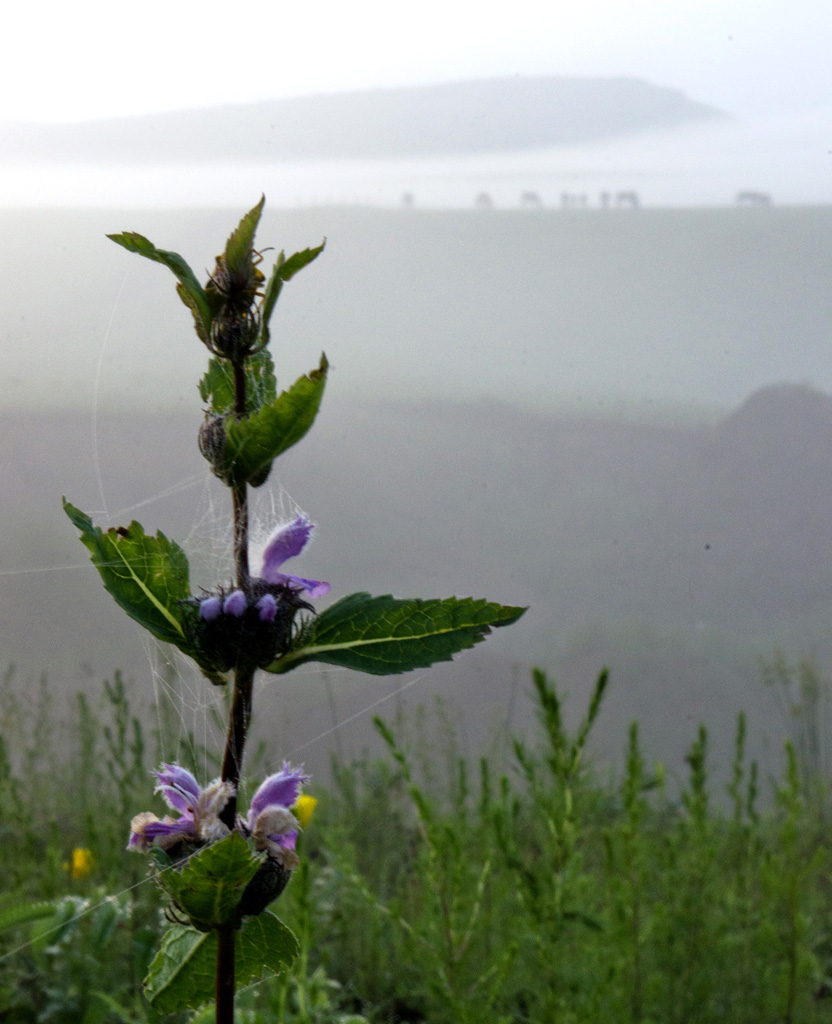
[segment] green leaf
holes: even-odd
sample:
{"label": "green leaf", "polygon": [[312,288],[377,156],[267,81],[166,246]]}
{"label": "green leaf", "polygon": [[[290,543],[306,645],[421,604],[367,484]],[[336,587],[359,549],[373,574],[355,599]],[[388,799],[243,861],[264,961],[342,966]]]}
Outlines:
{"label": "green leaf", "polygon": [[128,614],[161,641],[173,643],[190,655],[190,648],[185,639],[183,600],[190,596],[188,560],[183,550],[159,531],[154,538],[145,534],[141,525],[134,520],[127,529],[110,529],[105,532],[93,525],[91,519],[64,498],[63,509],[81,533],[81,540],[91,553],[91,560],[98,570],[105,588]]}
{"label": "green leaf", "polygon": [[180,283],[177,289],[181,299],[193,312],[199,335],[203,342],[207,340],[211,330],[212,318],[211,307],[207,296],[187,262],[177,253],[159,249],[145,237],[135,232],[125,232],[118,234],[112,234],[106,236],[132,253],[137,253],[149,259],[167,266],[174,274]]}
{"label": "green leaf", "polygon": [[254,236],[261,217],[266,197],[262,195],[260,200],[241,220],[238,226],[232,233],[227,241],[224,255],[226,267],[231,274],[236,274],[248,270],[251,264]]}
{"label": "green leaf", "polygon": [[265,205],[265,196],[261,196],[258,204],[250,209],[230,235],[225,245],[225,265],[230,273],[238,273],[249,268],[251,264],[252,251],[254,247],[254,235]]}
{"label": "green leaf", "polygon": [[283,251],[280,252],[266,286],[261,311],[261,322],[260,343],[263,348],[268,344],[270,339],[269,322],[284,282],[289,280],[302,269],[313,261],[324,249],[326,242],[325,238],[321,245],[315,248],[309,248],[294,254],[287,260]]}
{"label": "green leaf", "polygon": [[159,950],[151,964],[144,982],[145,994],[149,1002],[161,1013],[177,1012],[188,1009],[196,1009],[212,1000],[215,992],[216,950],[216,936],[179,925],[173,925],[164,933]]}
{"label": "green leaf", "polygon": [[58,906],[55,902],[32,901],[17,904],[0,909],[0,932],[44,918],[51,917],[56,914]]}
{"label": "green leaf", "polygon": [[303,634],[300,646],[268,666],[268,672],[283,673],[307,662],[317,661],[378,675],[395,674],[449,660],[455,653],[481,642],[491,629],[514,623],[525,612],[526,608],[503,606],[483,600],[450,598],[444,600],[396,599],[389,595],[374,598],[369,593],[356,593],[340,600],[318,616]]}
{"label": "green leaf", "polygon": [[280,276],[283,281],[288,281],[304,268],[316,259],[325,248],[326,240],[325,238],[320,246],[313,248],[308,248],[296,253],[281,263],[279,272]]}
{"label": "green leaf", "polygon": [[247,918],[238,936],[237,949],[237,984],[247,984],[267,971],[274,973],[279,973],[288,968],[299,953],[298,941],[292,932],[276,915],[269,911],[265,911],[255,917]]}
{"label": "green leaf", "polygon": [[191,858],[181,870],[167,870],[158,875],[159,883],[200,929],[208,929],[229,923],[235,923],[238,905],[247,886],[258,870],[265,856],[252,853],[240,833],[234,832],[230,836],[209,846]]}
{"label": "green leaf", "polygon": [[[160,949],[152,963],[144,983],[146,997],[156,1011],[164,1014],[199,1008],[214,999],[217,943],[216,932],[203,932],[173,924],[163,937]],[[248,918],[236,938],[235,980],[238,987],[244,986],[267,973],[279,973],[289,967],[298,954],[298,943],[292,932],[272,913],[265,912],[256,917]]]}
{"label": "green leaf", "polygon": [[224,461],[227,479],[238,482],[246,481],[253,486],[260,486],[268,477],[272,460],[302,439],[314,422],[323,395],[328,367],[326,356],[322,354],[319,368],[300,378],[292,386],[249,418],[238,421],[231,419],[227,422]]}
{"label": "green leaf", "polygon": [[[235,399],[233,365],[226,359],[212,358],[207,371],[200,382],[199,393],[213,415],[224,415],[233,411]],[[273,360],[269,352],[265,350],[246,360],[245,366],[246,388],[246,414],[250,416],[260,410],[263,406],[274,402],[277,394]]]}

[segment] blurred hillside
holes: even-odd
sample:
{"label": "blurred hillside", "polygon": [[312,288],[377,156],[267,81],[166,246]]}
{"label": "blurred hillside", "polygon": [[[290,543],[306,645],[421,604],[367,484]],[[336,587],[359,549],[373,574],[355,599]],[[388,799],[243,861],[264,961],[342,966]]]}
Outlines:
{"label": "blurred hillside", "polygon": [[[713,427],[672,427],[596,419],[537,415],[496,403],[329,403],[310,436],[283,458],[269,488],[285,490],[318,524],[316,541],[296,570],[332,582],[334,598],[357,589],[401,595],[473,595],[531,606],[523,620],[456,662],[421,674],[403,698],[412,704],[436,691],[466,709],[463,725],[474,749],[506,714],[519,715],[530,663],[550,667],[580,706],[600,666],[611,665],[613,686],[596,738],[603,749],[619,751],[630,719],[642,718],[647,752],[676,763],[700,718],[712,724],[718,749],[727,749],[737,709],[748,709],[757,753],[765,733],[776,747],[782,728],[773,698],[759,683],[759,661],[779,646],[792,655],[815,653],[822,666],[832,659],[832,398],[803,385],[764,388]],[[193,557],[194,585],[212,580],[209,542],[226,513],[223,490],[209,483],[194,441],[200,413],[110,417],[100,419],[93,449],[88,415],[32,413],[2,417],[3,586],[0,592],[0,633],[5,661],[18,663],[21,679],[44,670],[68,689],[122,667],[149,696],[149,655],[140,631],[108,599],[60,507],[61,492],[89,511],[109,505],[106,526],[135,519],[184,543]],[[292,750],[405,682],[312,671],[265,685],[260,706],[271,735],[283,735]],[[338,733],[337,743],[356,754],[368,736],[366,719]],[[257,517],[266,530],[271,518],[263,506]],[[309,752],[309,764],[326,755],[323,748]]]}

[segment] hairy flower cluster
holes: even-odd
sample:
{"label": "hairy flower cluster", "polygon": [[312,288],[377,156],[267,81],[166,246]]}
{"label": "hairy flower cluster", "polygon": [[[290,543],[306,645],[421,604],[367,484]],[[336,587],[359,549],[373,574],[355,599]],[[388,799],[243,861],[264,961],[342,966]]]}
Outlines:
{"label": "hairy flower cluster", "polygon": [[[330,591],[330,583],[311,580],[280,572],[280,568],[287,560],[300,554],[309,541],[314,524],[304,515],[299,515],[292,521],[277,527],[267,541],[260,573],[253,581],[254,590],[266,590],[261,596],[256,596],[253,605],[261,622],[274,622],[277,610],[277,599],[269,586],[291,591],[297,594],[306,591],[311,599],[323,596]],[[211,595],[200,601],[199,616],[202,620],[210,622],[224,615],[240,619],[249,607],[249,600],[243,590],[235,589],[227,595],[223,594]]]}
{"label": "hairy flower cluster", "polygon": [[[220,595],[213,595],[202,600],[199,607],[199,618],[207,622],[211,622],[223,615],[241,618],[249,607],[247,598],[242,590],[236,589],[226,596]],[[257,612],[259,621],[264,622],[274,622],[277,610],[277,598],[271,593],[266,593],[255,603],[254,608]]]}
{"label": "hairy flower cluster", "polygon": [[[201,789],[193,774],[176,764],[163,764],[154,774],[158,780],[154,792],[160,793],[168,806],[178,817],[167,815],[161,820],[152,812],[143,812],[133,817],[128,849],[145,853],[155,846],[168,852],[183,843],[195,846],[208,845],[230,834],[230,830],[219,818],[235,790],[233,785],[218,779]],[[268,777],[254,793],[247,817],[237,816],[234,828],[287,871],[293,870],[299,863],[295,848],[301,825],[294,811],[308,820],[310,798],[302,798],[301,785],[309,779],[302,771],[284,762],[280,771]]]}
{"label": "hairy flower cluster", "polygon": [[300,554],[308,543],[314,526],[305,515],[297,515],[295,519],[276,528],[267,541],[259,575],[252,577],[246,590],[221,588],[197,600],[189,599],[188,603],[199,605],[193,628],[193,641],[208,662],[222,672],[246,662],[256,667],[266,667],[290,647],[295,614],[301,609],[313,610],[302,596],[317,598],[330,592],[329,583],[304,578],[279,571],[287,560]]}

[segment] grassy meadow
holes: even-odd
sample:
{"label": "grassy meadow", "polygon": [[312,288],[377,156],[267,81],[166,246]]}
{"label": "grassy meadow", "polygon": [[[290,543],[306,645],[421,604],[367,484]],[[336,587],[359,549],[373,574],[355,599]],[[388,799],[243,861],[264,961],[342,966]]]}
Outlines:
{"label": "grassy meadow", "polygon": [[[448,721],[429,743],[416,717],[375,723],[387,749],[384,758],[333,764],[331,783],[310,787],[319,804],[302,841],[302,864],[276,908],[300,939],[301,953],[290,974],[253,984],[238,997],[238,1019],[247,1024],[397,1022],[636,1022],[640,1024],[826,1022],[832,1008],[832,917],[828,781],[819,774],[822,763],[818,712],[823,689],[810,665],[795,673],[781,663],[778,683],[797,709],[781,776],[765,779],[747,756],[745,718],[739,716],[728,786],[714,786],[707,730],[694,730],[686,753],[688,774],[679,794],[670,794],[662,764],[650,762],[634,722],[614,776],[599,771],[587,756],[586,742],[603,708],[606,675],[601,673],[580,724],[567,727],[557,689],[540,670],[532,678],[539,729],[533,738],[510,741],[510,768],[501,772],[490,759],[463,759]],[[200,776],[217,771],[210,752],[166,715],[149,731],[133,713],[118,676],[95,702],[79,696],[72,722],[59,725],[71,736],[71,754],[57,755],[55,714],[48,685],[22,699],[6,679],[0,689],[3,740],[0,744],[0,841],[5,879],[0,901],[0,1021],[82,1024],[158,1021],[141,996],[141,981],[164,923],[146,859],[124,850],[132,814],[157,806],[148,772],[162,758],[190,765]],[[255,779],[274,753],[261,745],[247,768]]]}

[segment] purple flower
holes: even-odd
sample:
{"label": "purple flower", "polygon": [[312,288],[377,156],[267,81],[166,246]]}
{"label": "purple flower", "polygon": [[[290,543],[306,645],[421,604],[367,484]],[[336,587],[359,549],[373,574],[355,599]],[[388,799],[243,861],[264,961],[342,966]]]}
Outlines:
{"label": "purple flower", "polygon": [[153,772],[158,781],[154,792],[161,793],[168,806],[179,815],[176,819],[168,815],[162,820],[150,812],[143,812],[133,817],[128,848],[144,852],[154,845],[166,850],[184,841],[197,842],[212,842],[229,834],[229,830],[219,819],[220,814],[235,791],[233,784],[216,779],[202,790],[193,775],[181,766],[162,764],[158,772]]}
{"label": "purple flower", "polygon": [[277,606],[277,602],[275,598],[272,594],[267,593],[257,602],[256,607],[258,611],[260,621],[267,622],[273,622],[276,616]]}
{"label": "purple flower", "polygon": [[329,583],[311,580],[279,572],[280,567],[289,559],[300,554],[309,541],[313,525],[305,515],[299,515],[292,521],[277,527],[268,539],[263,557],[263,562],[260,576],[265,581],[308,591],[310,598],[322,597],[330,591]]}
{"label": "purple flower", "polygon": [[[270,536],[265,547],[262,566],[259,578],[260,588],[254,591],[262,594],[263,584],[287,587],[297,592],[307,591],[310,598],[322,597],[330,591],[330,583],[317,581],[279,572],[280,568],[287,560],[300,554],[308,543],[314,526],[305,515],[299,515],[292,521],[276,528]],[[235,589],[226,596],[213,594],[199,601],[199,618],[206,622],[212,622],[222,615],[240,618],[246,613],[248,602],[246,595],[241,589]],[[254,604],[261,622],[274,622],[276,616],[278,601],[275,595],[267,592]]]}
{"label": "purple flower", "polygon": [[253,837],[257,849],[264,850],[288,870],[292,870],[299,864],[295,848],[300,825],[290,809],[296,804],[302,784],[309,779],[301,769],[295,769],[285,761],[280,771],[270,776],[260,785],[252,800],[247,818],[239,823],[244,831]]}
{"label": "purple flower", "polygon": [[238,618],[242,616],[246,610],[247,604],[246,596],[240,589],[234,591],[223,601],[222,610],[224,614],[233,616]]}
{"label": "purple flower", "polygon": [[222,599],[218,596],[212,596],[201,601],[199,607],[199,617],[204,620],[210,622],[217,618],[222,612]]}
{"label": "purple flower", "polygon": [[248,818],[249,827],[253,828],[253,820],[268,807],[276,805],[288,808],[293,807],[297,801],[303,783],[309,780],[309,776],[305,775],[302,768],[297,769],[292,767],[288,762],[284,762],[280,771],[268,777],[258,788],[251,801]]}
{"label": "purple flower", "polygon": [[191,773],[177,764],[162,764],[159,771],[150,773],[155,775],[158,781],[153,793],[161,793],[163,798],[170,808],[182,814],[190,813],[198,801],[201,792],[198,783]]}
{"label": "purple flower", "polygon": [[[152,812],[143,812],[133,817],[128,848],[145,853],[154,845],[166,851],[182,842],[201,845],[223,839],[230,831],[218,818],[235,791],[232,784],[217,779],[202,789],[190,772],[178,765],[163,764],[154,774],[157,779],[155,792],[160,793],[168,806],[179,817],[167,816],[161,820]],[[297,804],[301,788],[309,777],[285,761],[280,771],[268,777],[255,792],[246,818],[237,817],[236,830],[253,840],[256,848],[265,852],[288,870],[293,870],[299,863],[295,849],[300,825],[292,810]]]}

